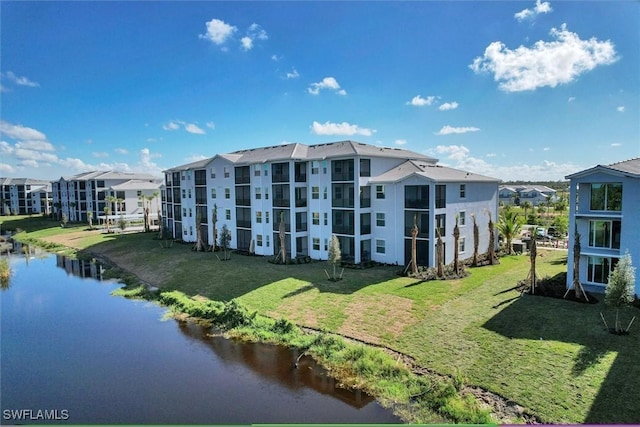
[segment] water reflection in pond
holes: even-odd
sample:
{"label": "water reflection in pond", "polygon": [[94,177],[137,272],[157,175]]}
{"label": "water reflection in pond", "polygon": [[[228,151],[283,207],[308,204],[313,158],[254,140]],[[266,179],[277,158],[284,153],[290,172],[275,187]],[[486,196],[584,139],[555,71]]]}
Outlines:
{"label": "water reflection in pond", "polygon": [[[303,357],[297,370],[293,366],[298,354],[282,347],[241,343],[209,336],[210,330],[203,326],[172,320],[162,321],[165,310],[155,304],[110,296],[110,292],[120,285],[85,278],[99,269],[74,264],[52,257],[32,259],[28,265],[23,258],[14,257],[11,262],[14,273],[11,287],[0,294],[1,312],[1,409],[67,409],[70,423],[327,423],[379,423],[400,422],[397,418],[363,393],[341,389],[310,359]],[[66,271],[79,273],[84,278],[70,275]]]}

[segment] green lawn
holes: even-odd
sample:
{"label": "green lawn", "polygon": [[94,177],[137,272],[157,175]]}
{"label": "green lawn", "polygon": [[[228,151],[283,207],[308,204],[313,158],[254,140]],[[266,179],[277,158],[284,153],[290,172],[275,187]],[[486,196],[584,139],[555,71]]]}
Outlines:
{"label": "green lawn", "polygon": [[[500,265],[470,270],[470,276],[462,280],[421,282],[396,275],[398,267],[380,267],[364,270],[345,270],[342,282],[329,282],[325,276],[326,262],[281,266],[268,263],[266,258],[235,255],[228,261],[219,261],[214,253],[194,253],[189,245],[175,244],[169,249],[162,248],[154,234],[106,235],[94,234],[86,238],[74,237],[75,247],[107,256],[120,266],[137,274],[141,279],[167,289],[178,289],[190,295],[199,294],[215,300],[237,299],[250,309],[274,317],[284,317],[302,325],[321,328],[392,348],[411,356],[422,365],[443,374],[461,376],[469,384],[479,386],[517,402],[546,422],[563,423],[636,423],[640,406],[640,367],[635,353],[640,346],[640,327],[631,330],[631,336],[613,336],[604,331],[599,312],[611,318],[612,314],[602,303],[587,305],[542,297],[522,296],[511,288],[527,275],[529,264],[527,256],[502,257]],[[540,250],[538,274],[551,276],[566,269],[566,252]],[[27,220],[22,220],[21,226],[33,237],[50,239],[56,234],[69,232],[54,222],[49,229],[36,219],[32,231]],[[639,312],[634,307],[622,313],[628,319]],[[12,219],[3,218],[3,229],[8,226]]]}

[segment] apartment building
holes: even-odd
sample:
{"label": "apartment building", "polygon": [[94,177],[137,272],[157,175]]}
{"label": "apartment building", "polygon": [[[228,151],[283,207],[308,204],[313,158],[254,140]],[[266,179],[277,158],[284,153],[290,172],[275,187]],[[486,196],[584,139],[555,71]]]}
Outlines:
{"label": "apartment building", "polygon": [[[54,211],[60,216],[64,213],[70,221],[87,222],[87,213],[91,212],[96,223],[103,219],[105,214],[105,207],[110,206],[112,215],[123,215],[131,217],[142,217],[146,206],[150,203],[150,212],[155,216],[161,207],[160,196],[163,179],[149,174],[139,173],[126,173],[114,171],[93,171],[75,175],[70,177],[62,177],[57,181],[52,182],[52,191]],[[108,202],[110,196],[115,197],[119,202]],[[143,196],[151,198],[150,202],[144,201]],[[153,198],[154,193],[158,196]]]}
{"label": "apartment building", "polygon": [[32,214],[47,214],[51,213],[52,193],[51,183],[47,181],[24,178],[0,178],[0,210],[2,215],[21,214],[19,215]]}
{"label": "apartment building", "polygon": [[[580,257],[578,278],[588,291],[604,292],[610,272],[614,269],[620,257],[628,251],[635,266],[640,263],[640,190],[640,157],[608,165],[599,165],[565,177],[570,180],[569,213],[569,260],[573,260],[576,228],[580,236]],[[567,287],[572,288],[574,269],[573,262],[568,262]],[[636,280],[636,295],[640,295],[640,281]]]}
{"label": "apartment building", "polygon": [[246,250],[252,249],[258,255],[275,255],[279,248],[279,227],[282,220],[285,227],[285,247],[290,257],[309,256],[315,259],[327,259],[329,239],[333,233],[339,238],[343,259],[357,263],[370,260],[401,265],[408,262],[411,244],[410,230],[415,219],[420,230],[418,237],[418,258],[421,265],[434,265],[436,227],[445,241],[446,262],[451,262],[454,253],[452,233],[457,218],[461,233],[459,249],[462,258],[471,257],[473,252],[473,216],[480,227],[480,251],[486,251],[489,240],[488,222],[490,213],[496,220],[499,180],[438,165],[436,159],[407,150],[375,146],[352,141],[341,141],[317,145],[291,144],[242,150],[179,166],[165,171],[165,189],[163,195],[163,214],[166,225],[176,238],[189,242],[196,242],[199,226],[204,244],[211,244],[213,237],[212,215],[215,207],[218,234],[225,224],[232,233],[231,248]]}

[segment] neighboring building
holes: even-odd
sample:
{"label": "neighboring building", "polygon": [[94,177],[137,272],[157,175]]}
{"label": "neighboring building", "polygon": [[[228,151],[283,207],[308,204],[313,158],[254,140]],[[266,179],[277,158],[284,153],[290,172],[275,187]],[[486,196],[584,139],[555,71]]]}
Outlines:
{"label": "neighboring building", "polygon": [[131,217],[142,217],[144,208],[147,203],[142,197],[152,197],[155,193],[157,196],[150,201],[150,211],[155,219],[160,208],[160,198],[162,183],[162,179],[149,174],[137,173],[125,173],[113,171],[93,171],[79,174],[71,177],[63,177],[52,183],[54,211],[60,215],[65,214],[70,221],[87,222],[87,213],[91,212],[95,222],[101,221],[105,214],[105,207],[109,205],[108,200],[109,195],[118,198],[119,202],[110,204],[111,215],[125,215]]}
{"label": "neighboring building", "polygon": [[0,178],[0,212],[4,215],[18,214],[22,215],[29,214],[49,214],[51,210],[52,190],[50,182],[46,181],[27,178]]}
{"label": "neighboring building", "polygon": [[556,190],[555,190],[543,185],[501,185],[499,188],[499,201],[505,205],[520,205],[526,201],[530,202],[532,206],[545,205],[548,201],[552,202],[556,200]]}
{"label": "neighboring building", "polygon": [[379,147],[351,141],[343,141],[317,145],[291,144],[238,151],[183,165],[165,171],[165,191],[163,195],[163,218],[175,237],[190,242],[196,242],[198,226],[205,244],[213,242],[212,215],[214,204],[217,208],[217,234],[226,225],[232,233],[231,247],[248,251],[251,247],[258,255],[273,255],[278,252],[280,219],[282,214],[286,230],[285,244],[288,256],[309,256],[315,259],[327,259],[329,240],[333,233],[340,239],[343,259],[357,263],[369,260],[392,264],[407,264],[411,246],[410,232],[415,215],[420,232],[418,236],[418,258],[421,265],[434,265],[436,228],[440,229],[445,242],[447,263],[453,261],[453,233],[456,215],[459,219],[461,237],[459,243],[461,260],[473,255],[473,214],[480,228],[480,251],[485,252],[489,241],[488,212],[496,221],[498,202],[498,180],[438,165],[436,159],[407,150]]}
{"label": "neighboring building", "polygon": [[[576,227],[580,237],[580,247],[579,280],[589,290],[603,292],[608,281],[609,274],[615,267],[620,257],[628,251],[635,266],[640,265],[640,158],[603,166],[601,165],[567,176],[570,181],[569,204],[570,208],[569,227],[569,243],[567,287],[572,289],[573,275],[573,251]],[[640,281],[636,280],[636,295],[640,295]]]}

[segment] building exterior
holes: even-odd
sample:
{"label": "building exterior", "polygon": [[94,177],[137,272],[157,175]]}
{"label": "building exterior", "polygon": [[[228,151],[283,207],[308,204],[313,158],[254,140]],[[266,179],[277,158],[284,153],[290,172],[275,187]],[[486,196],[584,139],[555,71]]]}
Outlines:
{"label": "building exterior", "polygon": [[[567,176],[570,181],[569,251],[568,259],[573,260],[576,229],[579,234],[580,244],[579,280],[588,290],[604,292],[609,274],[615,267],[620,257],[628,251],[635,266],[640,262],[640,158],[604,166],[601,165]],[[567,287],[572,288],[574,270],[572,261],[568,262]],[[636,295],[640,295],[640,281],[636,280]]]}
{"label": "building exterior", "polygon": [[[146,206],[150,206],[150,211],[155,217],[161,206],[160,198],[162,183],[162,179],[149,174],[135,173],[125,173],[113,171],[92,171],[68,177],[62,177],[57,181],[52,182],[54,212],[60,215],[65,214],[70,221],[82,222],[87,221],[87,213],[91,212],[94,220],[98,222],[104,219],[105,207],[109,206],[111,210],[110,214],[116,216],[142,217]],[[115,197],[119,201],[109,203],[109,196]],[[149,198],[149,201],[145,200],[145,196]]]}
{"label": "building exterior", "polygon": [[556,200],[556,190],[555,190],[543,185],[499,185],[499,201],[504,205],[519,205],[527,201],[533,206],[543,205],[550,201],[552,202]]}
{"label": "building exterior", "polygon": [[163,196],[163,216],[167,227],[175,237],[188,242],[196,242],[199,226],[204,244],[213,242],[213,212],[216,207],[216,227],[218,235],[225,224],[232,233],[231,248],[254,251],[260,255],[275,255],[279,248],[279,227],[282,219],[286,230],[285,246],[289,257],[306,256],[316,259],[327,259],[329,241],[333,233],[340,239],[343,260],[359,263],[370,260],[391,264],[407,264],[411,246],[411,228],[415,219],[420,230],[418,237],[418,256],[420,265],[434,265],[436,228],[440,230],[446,246],[446,262],[451,262],[454,253],[452,236],[457,216],[460,228],[460,259],[471,257],[473,253],[473,216],[480,228],[480,252],[486,251],[489,240],[488,222],[490,213],[496,220],[498,201],[498,180],[437,165],[437,159],[406,150],[380,147],[351,141],[342,141],[317,145],[291,144],[243,150],[176,167],[165,171],[165,190]]}
{"label": "building exterior", "polygon": [[32,214],[49,214],[51,211],[52,197],[52,190],[51,183],[47,181],[38,180],[27,178],[0,178],[0,211],[2,215],[21,214],[19,215]]}

